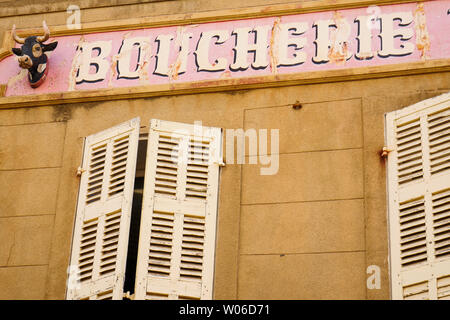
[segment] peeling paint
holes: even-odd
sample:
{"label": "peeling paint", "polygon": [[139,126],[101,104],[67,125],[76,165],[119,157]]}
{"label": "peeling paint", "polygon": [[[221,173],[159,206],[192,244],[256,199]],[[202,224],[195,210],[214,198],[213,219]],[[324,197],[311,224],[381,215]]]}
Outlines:
{"label": "peeling paint", "polygon": [[333,19],[336,29],[331,34],[330,41],[331,45],[329,49],[328,56],[330,62],[339,65],[345,64],[348,54],[348,40],[351,30],[350,26],[346,20],[342,18],[341,14],[339,12],[335,11],[333,15]]}
{"label": "peeling paint", "polygon": [[220,76],[220,79],[228,79],[232,78],[231,71],[229,70],[224,71]]}
{"label": "peeling paint", "polygon": [[171,65],[169,77],[170,81],[173,80],[177,80],[178,78],[178,76],[179,70],[181,66],[181,62],[178,56],[176,61]]}
{"label": "peeling paint", "polygon": [[111,59],[110,70],[111,70],[108,82],[108,87],[112,87],[113,85],[112,83],[113,79],[117,78],[118,73],[117,72],[117,63],[120,58],[120,56],[123,54],[121,53],[119,54],[113,55]]}
{"label": "peeling paint", "polygon": [[415,11],[414,12],[415,29],[416,35],[416,45],[417,49],[421,52],[421,56],[422,60],[426,60],[429,56],[430,47],[431,45],[430,41],[430,37],[427,29],[425,12],[424,8],[423,3],[418,3]]}
{"label": "peeling paint", "polygon": [[139,79],[141,84],[143,85],[148,83],[149,81],[148,67],[150,63],[151,54],[150,45],[147,41],[142,46],[142,50],[145,54],[144,55],[142,63],[139,63],[138,68]]}
{"label": "peeling paint", "polygon": [[[130,50],[127,51],[118,53],[112,56],[111,59],[110,70],[111,70],[108,82],[108,87],[112,87],[113,85],[113,79],[116,79],[118,75],[117,66],[117,64],[121,57],[124,53],[129,53]],[[122,40],[128,39],[131,34],[131,32],[127,32],[122,36]]]}
{"label": "peeling paint", "polygon": [[81,50],[82,46],[85,41],[84,37],[82,36],[81,35],[79,42],[78,42],[76,51],[74,57],[72,61],[71,68],[69,74],[69,84],[68,91],[74,91],[75,89],[77,72],[80,66],[81,62]]}
{"label": "peeling paint", "polygon": [[[56,38],[59,43],[58,51],[52,56],[47,84],[37,90],[28,87],[25,75],[20,75],[12,55],[7,57],[1,54],[0,94],[20,100],[26,95],[49,94],[62,100],[77,96],[87,96],[94,101],[97,93],[81,93],[86,90],[97,90],[102,94],[102,90],[114,88],[125,95],[128,88],[142,86],[139,92],[165,91],[170,85],[175,84],[175,88],[189,88],[188,83],[209,81],[218,80],[228,86],[234,85],[236,79],[266,76],[266,81],[273,84],[279,75],[282,80],[315,78],[315,72],[337,72],[341,69],[356,69],[345,73],[357,77],[380,70],[403,71],[401,64],[410,64],[413,69],[445,70],[445,61],[450,55],[450,45],[442,28],[447,22],[448,0],[437,0],[420,3],[399,4],[383,6],[384,13],[371,14],[366,7],[339,10],[283,15],[279,11],[270,16],[252,19],[216,21],[212,24],[200,22],[195,26],[186,24],[190,21],[183,21],[181,26],[174,24],[150,27],[144,20],[123,30],[94,29],[84,35],[62,34]],[[238,29],[258,30],[256,42],[249,33],[248,43],[237,44],[238,37],[232,41]],[[231,67],[240,50],[246,64],[254,63],[253,67],[241,68]],[[196,55],[202,38],[202,59]],[[239,48],[245,45],[252,49],[249,55]],[[379,26],[386,26],[384,35]],[[123,41],[125,34],[131,32],[130,36]],[[247,58],[253,54],[253,63]],[[213,38],[206,39],[206,32]],[[202,60],[205,67],[197,64]],[[404,20],[409,24],[398,24]],[[257,52],[258,62],[253,52]],[[44,100],[36,103],[45,104]],[[400,44],[406,47],[403,51]]]}
{"label": "peeling paint", "polygon": [[[151,56],[150,46],[150,42],[143,42],[141,45],[141,54],[143,53],[142,61],[138,61],[137,70],[136,70],[139,77],[140,83],[142,85],[148,84],[149,78],[149,74],[147,69],[149,65]],[[131,55],[132,47],[128,48],[128,49],[116,54],[111,57],[110,70],[110,74],[108,82],[108,86],[110,87],[114,86],[113,80],[117,79],[119,75],[117,66],[119,61],[123,58],[123,56]],[[128,32],[123,35],[122,40],[124,41],[132,36],[132,32]]]}
{"label": "peeling paint", "polygon": [[362,60],[369,60],[373,58],[373,54],[369,52],[365,53],[359,53],[358,58]]}
{"label": "peeling paint", "polygon": [[8,90],[8,88],[11,88],[19,82],[23,80],[23,79],[27,77],[28,71],[27,69],[21,69],[19,73],[9,79],[6,86],[6,90]]}
{"label": "peeling paint", "polygon": [[[177,54],[176,59],[174,63],[170,65],[169,72],[169,81],[176,80],[178,79],[178,75],[180,67],[182,62],[180,52],[181,54],[181,50],[179,50]],[[185,27],[178,27],[177,30],[177,34],[175,40],[175,48],[181,48],[182,43],[182,39],[186,29]]]}
{"label": "peeling paint", "polygon": [[269,51],[270,59],[270,65],[272,74],[277,74],[277,68],[279,61],[279,38],[280,28],[281,18],[277,17],[274,21],[271,32]]}
{"label": "peeling paint", "polygon": [[177,32],[175,40],[175,44],[174,47],[179,49],[176,56],[174,63],[170,65],[169,70],[169,81],[177,80],[180,72],[180,68],[181,68],[183,64],[184,54],[184,50],[189,50],[189,48],[184,48],[182,47],[188,45],[188,43],[183,43],[185,36],[192,37],[187,32],[189,28],[194,28],[199,25],[193,25],[191,26],[180,26],[177,28]]}

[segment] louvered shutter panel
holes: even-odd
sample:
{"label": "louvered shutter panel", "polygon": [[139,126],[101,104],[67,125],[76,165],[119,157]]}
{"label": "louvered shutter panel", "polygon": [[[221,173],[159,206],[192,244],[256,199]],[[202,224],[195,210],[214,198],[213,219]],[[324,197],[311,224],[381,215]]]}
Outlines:
{"label": "louvered shutter panel", "polygon": [[136,299],[212,299],[217,206],[219,178],[219,165],[221,161],[221,146],[222,132],[220,128],[213,128],[156,120],[152,120],[149,132],[142,215],[139,241],[136,283]]}
{"label": "louvered shutter panel", "polygon": [[388,191],[392,298],[397,299],[450,299],[450,94],[444,94],[386,115],[386,137],[388,148],[393,150],[388,157]]}
{"label": "louvered shutter panel", "polygon": [[83,161],[84,171],[81,177],[73,239],[70,265],[72,272],[71,276],[76,278],[70,280],[67,290],[67,299],[122,299],[123,293],[123,288],[130,222],[139,133],[139,117],[127,122],[85,138]]}

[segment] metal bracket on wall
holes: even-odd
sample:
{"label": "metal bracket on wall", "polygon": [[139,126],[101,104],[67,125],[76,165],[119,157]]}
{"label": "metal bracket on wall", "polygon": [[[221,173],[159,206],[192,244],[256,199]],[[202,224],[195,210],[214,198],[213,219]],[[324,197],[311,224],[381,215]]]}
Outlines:
{"label": "metal bracket on wall", "polygon": [[384,146],[381,151],[380,154],[381,157],[383,158],[387,158],[388,154],[392,151],[394,151],[394,149],[391,149],[385,146]]}
{"label": "metal bracket on wall", "polygon": [[78,167],[77,169],[77,173],[76,173],[78,177],[81,177],[82,173],[83,173],[87,170],[81,167]]}

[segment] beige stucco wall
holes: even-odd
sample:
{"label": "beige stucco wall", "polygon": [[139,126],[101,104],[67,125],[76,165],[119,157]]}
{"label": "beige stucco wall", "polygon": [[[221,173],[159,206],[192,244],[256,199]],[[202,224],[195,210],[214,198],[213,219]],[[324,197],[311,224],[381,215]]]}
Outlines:
{"label": "beige stucco wall", "polygon": [[[280,129],[279,173],[266,177],[259,174],[259,165],[227,165],[222,169],[221,178],[214,298],[222,299],[389,299],[389,290],[385,176],[385,164],[378,154],[384,144],[384,114],[450,90],[450,73],[431,74],[366,80],[213,93],[11,109],[0,109],[0,299],[64,299],[77,192],[79,180],[75,173],[81,161],[83,138],[139,115],[144,126],[153,118],[190,123],[200,119],[204,125],[226,128],[267,129]],[[139,3],[113,7],[87,9],[83,11],[83,21],[89,22],[108,19],[144,16],[173,13],[183,13],[276,3],[281,1],[216,1],[213,8],[210,1],[176,0],[143,4]],[[45,14],[44,5],[22,6],[12,13],[0,15],[0,36],[13,22],[22,28],[39,26],[44,18],[51,25],[64,24],[68,14],[55,7],[62,1],[49,4]],[[382,271],[381,290],[369,290],[366,286],[366,268],[370,265],[378,265]],[[299,110],[294,110],[291,105],[298,100],[304,106]]]}
{"label": "beige stucco wall", "polygon": [[[152,118],[190,123],[200,119],[204,125],[226,128],[278,128],[280,132],[280,161],[278,174],[271,176],[259,175],[259,165],[228,165],[223,168],[221,178],[215,277],[215,298],[244,299],[389,299],[385,181],[385,166],[378,153],[384,142],[383,114],[450,90],[449,73],[436,74],[325,84],[168,97],[0,110],[0,299],[63,299],[64,295],[78,185],[76,170],[81,161],[83,137],[138,116],[145,125]],[[381,290],[366,289],[366,268],[370,265],[379,265],[382,272]],[[298,100],[304,105],[302,109],[294,110],[291,105]]]}

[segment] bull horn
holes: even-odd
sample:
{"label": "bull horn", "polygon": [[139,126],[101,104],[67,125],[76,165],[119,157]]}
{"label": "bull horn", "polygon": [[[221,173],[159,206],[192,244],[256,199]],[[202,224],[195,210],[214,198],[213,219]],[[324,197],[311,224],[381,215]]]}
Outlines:
{"label": "bull horn", "polygon": [[49,39],[50,35],[50,32],[48,27],[45,21],[43,21],[44,36],[39,36],[35,39],[39,42],[42,43]]}
{"label": "bull horn", "polygon": [[17,37],[16,31],[16,27],[14,23],[12,30],[12,36],[16,43],[23,44],[25,43],[25,39],[18,36]]}

